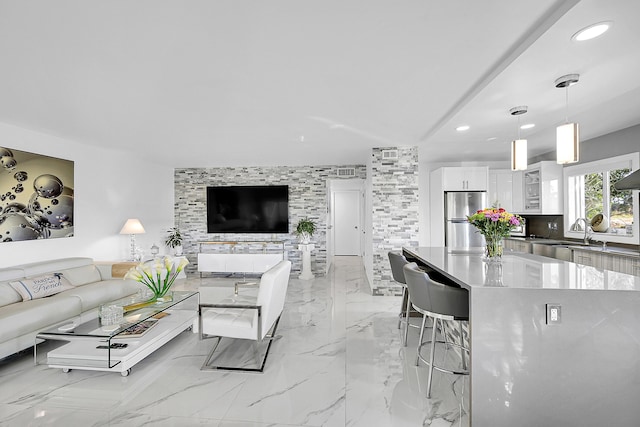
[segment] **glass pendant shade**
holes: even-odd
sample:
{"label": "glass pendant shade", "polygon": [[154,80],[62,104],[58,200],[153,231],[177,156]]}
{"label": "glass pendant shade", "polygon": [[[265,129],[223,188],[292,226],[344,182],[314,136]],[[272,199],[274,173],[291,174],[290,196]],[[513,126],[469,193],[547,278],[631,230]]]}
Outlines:
{"label": "glass pendant shade", "polygon": [[557,127],[557,164],[564,164],[579,162],[579,127],[577,123],[568,123]]}
{"label": "glass pendant shade", "polygon": [[513,171],[522,170],[526,170],[528,165],[527,162],[527,139],[519,139],[517,140],[513,140],[511,144],[511,168]]}

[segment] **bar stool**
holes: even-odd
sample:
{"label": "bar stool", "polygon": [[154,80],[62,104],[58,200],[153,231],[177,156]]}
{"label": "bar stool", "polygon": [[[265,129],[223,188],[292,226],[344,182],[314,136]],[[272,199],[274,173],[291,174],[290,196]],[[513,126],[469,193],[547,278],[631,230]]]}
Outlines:
{"label": "bar stool", "polygon": [[[414,263],[409,263],[404,268],[404,274],[411,297],[411,302],[415,310],[423,314],[423,326],[427,317],[433,317],[433,326],[431,340],[423,342],[423,328],[421,332],[417,347],[416,366],[422,361],[429,366],[427,389],[427,398],[431,398],[431,389],[433,370],[435,369],[441,372],[458,375],[469,375],[465,354],[470,350],[464,346],[462,324],[459,322],[459,343],[452,343],[447,340],[446,321],[469,321],[469,307],[468,292],[464,289],[450,286],[434,281]],[[462,369],[447,369],[434,363],[436,343],[441,343],[447,346],[453,346],[461,349]],[[428,361],[421,355],[421,348],[426,345],[430,345],[430,356]],[[436,333],[439,322],[444,340],[436,340]]]}
{"label": "bar stool", "polygon": [[[411,306],[411,299],[407,287],[403,267],[409,263],[409,262],[400,251],[389,251],[388,254],[394,281],[402,286],[402,298],[401,309],[399,314],[398,327],[399,329],[404,322],[405,326],[403,345],[407,347],[408,331],[408,327],[414,327],[418,329],[419,325],[412,324],[409,322]],[[407,298],[407,302],[405,310],[403,312],[402,305],[405,299],[405,295]]]}

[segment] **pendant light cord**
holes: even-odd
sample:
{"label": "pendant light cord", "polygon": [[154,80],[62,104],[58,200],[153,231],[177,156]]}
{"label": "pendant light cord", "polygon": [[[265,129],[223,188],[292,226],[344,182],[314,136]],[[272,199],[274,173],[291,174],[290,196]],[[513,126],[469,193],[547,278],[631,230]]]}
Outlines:
{"label": "pendant light cord", "polygon": [[570,87],[569,83],[566,87],[566,104],[565,119],[565,123],[569,123],[568,119],[569,107],[569,85]]}

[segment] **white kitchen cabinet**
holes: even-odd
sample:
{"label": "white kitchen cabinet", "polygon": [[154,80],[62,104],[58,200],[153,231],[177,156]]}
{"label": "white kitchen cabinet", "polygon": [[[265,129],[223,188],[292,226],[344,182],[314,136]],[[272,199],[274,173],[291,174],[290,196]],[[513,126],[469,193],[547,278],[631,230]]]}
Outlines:
{"label": "white kitchen cabinet", "polygon": [[509,212],[514,212],[512,200],[513,190],[513,172],[507,169],[489,170],[489,189],[488,202],[491,207],[503,208]]}
{"label": "white kitchen cabinet", "polygon": [[445,167],[438,170],[442,172],[443,191],[488,191],[488,167]]}
{"label": "white kitchen cabinet", "polygon": [[562,166],[553,161],[544,161],[531,165],[523,174],[523,185],[522,189],[523,199],[523,208],[522,213],[529,214],[535,214],[554,215],[563,213],[563,193]]}
{"label": "white kitchen cabinet", "polygon": [[523,188],[523,175],[522,171],[512,171],[509,169],[495,169],[489,171],[489,202],[491,206],[501,207],[512,213],[523,213],[524,209]]}

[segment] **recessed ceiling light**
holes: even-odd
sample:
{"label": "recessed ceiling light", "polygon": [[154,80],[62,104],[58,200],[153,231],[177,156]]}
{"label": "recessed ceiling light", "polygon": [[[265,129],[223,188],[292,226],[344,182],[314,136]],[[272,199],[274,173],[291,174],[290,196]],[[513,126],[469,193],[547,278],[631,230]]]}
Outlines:
{"label": "recessed ceiling light", "polygon": [[606,32],[614,23],[610,21],[606,21],[593,24],[580,30],[573,35],[570,39],[577,41],[583,41],[590,40],[599,36]]}
{"label": "recessed ceiling light", "polygon": [[456,128],[456,131],[461,132],[466,131],[470,129],[470,126],[466,125],[461,125]]}
{"label": "recessed ceiling light", "polygon": [[485,140],[487,141],[493,141],[497,139],[497,137],[490,137]]}
{"label": "recessed ceiling light", "polygon": [[521,126],[520,125],[520,129],[524,130],[533,128],[534,126],[535,128],[535,124],[531,123],[527,124],[525,124]]}

